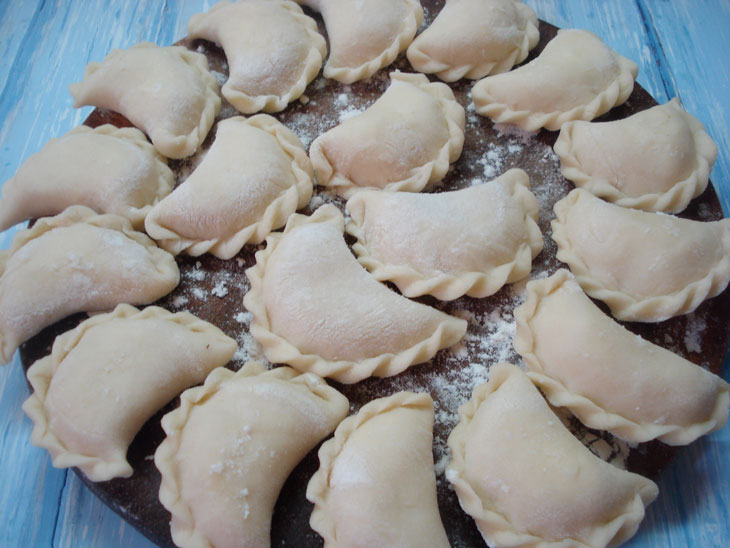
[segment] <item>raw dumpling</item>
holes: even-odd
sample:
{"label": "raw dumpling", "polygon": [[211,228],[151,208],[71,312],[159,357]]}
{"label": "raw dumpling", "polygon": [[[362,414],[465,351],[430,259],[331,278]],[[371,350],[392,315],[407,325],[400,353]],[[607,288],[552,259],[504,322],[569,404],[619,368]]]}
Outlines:
{"label": "raw dumpling", "polygon": [[174,254],[184,251],[194,256],[208,252],[222,259],[229,259],[238,253],[245,243],[259,244],[273,230],[281,227],[295,210],[305,206],[311,198],[313,173],[311,164],[299,139],[287,128],[271,116],[261,114],[250,118],[234,117],[220,122],[217,126],[215,141],[201,163],[187,180],[154,207],[148,216],[145,224],[148,234],[158,242],[160,246]]}
{"label": "raw dumpling", "polygon": [[267,359],[273,363],[283,363],[346,383],[354,383],[371,376],[391,376],[401,372],[411,365],[429,360],[441,349],[453,345],[462,338],[466,330],[466,321],[452,317],[428,306],[408,300],[379,283],[358,264],[343,240],[344,217],[334,205],[321,206],[310,218],[295,213],[290,219],[283,234],[273,234],[268,237],[266,249],[256,253],[256,265],[246,272],[252,287],[243,299],[246,307],[253,315],[250,332],[262,346]]}
{"label": "raw dumpling", "polygon": [[156,152],[141,132],[135,128],[118,128],[107,124],[94,129],[84,126],[78,126],[61,138],[49,141],[41,151],[28,158],[15,175],[2,186],[2,199],[0,203],[0,231],[28,219],[58,214],[71,205],[85,205],[100,213],[113,213],[128,218],[135,228],[142,228],[145,217],[153,204],[168,194],[174,186],[174,175],[167,165],[167,160]]}
{"label": "raw dumpling", "polygon": [[651,343],[632,333],[603,313],[583,292],[567,270],[560,270],[548,279],[532,281],[527,284],[527,301],[513,311],[517,325],[514,348],[524,359],[530,371],[528,375],[541,389],[553,406],[568,407],[587,427],[609,431],[624,440],[635,443],[645,442],[656,438],[671,445],[689,444],[700,436],[723,427],[727,420],[730,396],[728,384],[717,376],[677,355]]}
{"label": "raw dumpling", "polygon": [[160,298],[174,289],[179,281],[179,270],[172,255],[158,248],[146,235],[133,230],[128,220],[115,215],[98,215],[85,206],[72,206],[56,217],[39,219],[33,227],[17,233],[9,250],[0,251],[0,365],[9,362],[18,346],[47,326],[73,313],[111,310],[120,303],[147,304]]}
{"label": "raw dumpling", "polygon": [[223,1],[218,3],[206,13],[194,15],[188,25],[189,38],[202,38],[223,46],[229,65],[229,79],[222,88],[223,96],[240,112],[248,114],[260,111],[275,112],[284,110],[288,104],[301,96],[307,86],[318,74],[326,53],[326,41],[318,32],[316,22],[304,14],[299,6],[290,0],[241,0],[234,3]]}
{"label": "raw dumpling", "polygon": [[122,303],[112,313],[97,315],[83,322],[75,329],[56,337],[51,354],[35,362],[28,370],[28,379],[34,391],[22,407],[34,423],[31,443],[49,450],[55,467],[79,467],[91,481],[105,481],[115,477],[130,477],[134,471],[126,460],[127,449],[137,432],[151,416],[186,388],[201,383],[212,369],[226,364],[237,349],[236,342],[214,326],[186,312],[173,314],[159,307],[149,307],[141,311]]}
{"label": "raw dumpling", "polygon": [[180,46],[160,47],[155,44],[144,42],[125,50],[113,50],[102,63],[89,63],[86,68],[83,81],[69,86],[76,107],[91,105],[119,112],[147,134],[157,150],[167,158],[181,158],[192,155],[204,140],[221,108],[217,79],[209,72],[205,56]]}
{"label": "raw dumpling", "polygon": [[699,120],[684,110],[676,98],[668,103],[648,109],[621,120],[611,122],[593,123],[583,121],[569,122],[563,125],[554,148],[561,161],[561,171],[568,180],[598,196],[618,205],[649,211],[678,212],[686,208],[690,201],[705,190],[713,164],[717,156],[717,148]]}
{"label": "raw dumpling", "polygon": [[347,225],[347,231],[359,240],[353,247],[360,262],[380,281],[392,281],[406,297],[414,297],[429,294],[443,300],[452,300],[464,295],[480,298],[494,294],[505,284],[524,278],[530,273],[532,260],[543,248],[543,238],[537,223],[539,212],[538,202],[529,189],[529,180],[525,172],[519,169],[512,169],[491,182],[455,191],[431,194],[393,193],[374,190],[357,192],[346,204],[352,219]]}
{"label": "raw dumpling", "polygon": [[462,78],[479,79],[491,74],[506,72],[526,58],[529,51],[536,46],[539,40],[538,20],[534,11],[519,0],[447,0],[446,4],[431,25],[412,42],[407,51],[408,59],[415,70],[425,73],[435,73],[438,78],[451,83]]}
{"label": "raw dumpling", "polygon": [[704,300],[723,292],[730,280],[730,219],[713,222],[700,222],[662,214],[642,212],[606,203],[585,190],[575,189],[565,198],[556,203],[554,209],[557,219],[552,222],[553,238],[558,245],[557,258],[569,265],[579,284],[589,296],[606,302],[617,319],[628,321],[655,322],[694,311]]}
{"label": "raw dumpling", "polygon": [[478,113],[491,118],[494,122],[514,124],[528,131],[535,131],[543,127],[554,131],[570,120],[592,120],[627,100],[632,91],[638,67],[634,62],[621,56],[607,47],[597,36],[587,30],[560,30],[536,59],[510,72],[488,77],[477,82],[471,92]]}
{"label": "raw dumpling", "polygon": [[440,83],[430,83],[425,75],[394,72],[390,74],[391,84],[384,94],[363,113],[349,119],[315,139],[310,148],[310,155],[315,171],[318,184],[334,188],[338,194],[348,199],[359,188],[375,188],[416,192],[422,190],[428,183],[442,180],[451,164],[460,156],[464,142],[465,112],[447,85]]}
{"label": "raw dumpling", "polygon": [[432,452],[434,411],[432,398],[427,394],[400,392],[389,397],[377,399],[363,406],[357,414],[344,420],[337,428],[334,438],[324,443],[319,451],[320,468],[310,480],[306,497],[315,504],[310,521],[311,527],[322,536],[326,548],[394,547],[403,548],[449,548],[449,543],[440,518],[436,493],[436,481]]}
{"label": "raw dumpling", "polygon": [[181,548],[212,546],[219,548],[269,548],[271,518],[280,489],[295,466],[322,439],[331,433],[348,412],[349,405],[346,398],[312,373],[301,374],[286,366],[267,371],[257,362],[249,362],[236,373],[224,368],[215,369],[206,380],[204,386],[190,389],[181,394],[181,406],[163,417],[162,424],[167,436],[155,453],[155,463],[161,474],[160,501],[172,513],[171,530],[173,541]]}
{"label": "raw dumpling", "polygon": [[346,84],[367,78],[382,68],[392,63],[400,52],[404,51],[412,41],[423,19],[423,10],[418,0],[295,0],[299,3],[320,12],[324,20],[329,40],[330,55],[324,68],[324,76]]}
{"label": "raw dumpling", "polygon": [[510,364],[503,363],[489,369],[489,382],[476,387],[470,400],[459,409],[459,422],[447,440],[453,458],[446,473],[458,496],[462,508],[473,517],[485,541],[492,546],[527,546],[538,548],[577,546],[595,547],[616,546],[633,536],[645,514],[645,507],[656,498],[659,489],[653,482],[639,475],[619,469],[595,456],[572,435],[551,410],[536,388],[520,369]]}

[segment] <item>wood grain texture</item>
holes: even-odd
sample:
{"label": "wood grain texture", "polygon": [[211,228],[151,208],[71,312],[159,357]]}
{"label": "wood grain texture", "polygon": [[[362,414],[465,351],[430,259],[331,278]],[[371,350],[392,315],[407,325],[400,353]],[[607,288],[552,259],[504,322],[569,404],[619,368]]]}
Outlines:
{"label": "wood grain texture", "polygon": [[[9,178],[29,155],[39,150],[48,139],[62,135],[86,118],[91,108],[73,110],[67,85],[81,79],[87,61],[101,61],[112,48],[125,47],[146,39],[166,46],[185,35],[188,17],[213,5],[199,0],[125,2],[121,0],[77,2],[54,0],[25,0],[21,2],[0,2],[0,183]],[[725,54],[730,44],[726,31],[730,22],[730,2],[711,0],[614,0],[606,3],[593,0],[526,0],[541,18],[561,27],[585,28],[598,34],[613,48],[640,64],[639,82],[661,103],[678,94],[687,109],[703,121],[721,150],[712,177],[727,216],[730,211],[730,110],[726,101],[730,90],[730,73]],[[47,453],[28,444],[31,424],[19,408],[28,393],[18,358],[0,371],[0,514],[5,525],[0,529],[0,546],[45,547],[149,547],[153,546],[87,491],[73,473],[52,468]],[[659,479],[661,495],[649,510],[641,530],[628,547],[718,547],[730,544],[730,432],[726,429],[686,447]],[[0,249],[8,248],[14,229],[0,234]]]}

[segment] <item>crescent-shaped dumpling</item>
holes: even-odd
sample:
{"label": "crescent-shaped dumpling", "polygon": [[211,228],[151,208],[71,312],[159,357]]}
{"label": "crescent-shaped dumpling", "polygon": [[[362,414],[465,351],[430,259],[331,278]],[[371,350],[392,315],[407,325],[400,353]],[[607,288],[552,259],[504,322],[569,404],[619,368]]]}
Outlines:
{"label": "crescent-shaped dumpling", "polygon": [[154,146],[161,154],[169,158],[182,158],[192,155],[205,139],[221,106],[217,80],[209,71],[205,56],[180,46],[160,47],[152,43],[144,42],[125,50],[112,50],[102,63],[88,63],[82,82],[71,84],[69,89],[74,99],[74,107],[89,105],[117,111],[148,135]]}
{"label": "crescent-shaped dumpling", "polygon": [[119,128],[106,124],[94,129],[84,126],[78,126],[62,137],[50,141],[37,153],[27,159],[15,175],[2,186],[2,198],[0,202],[0,230],[4,230],[24,220],[55,215],[72,205],[85,205],[100,213],[111,213],[127,217],[136,229],[143,226],[145,217],[154,203],[168,194],[174,186],[174,175],[167,165],[167,160],[156,152],[143,133],[135,128]]}
{"label": "crescent-shaped dumpling", "polygon": [[511,364],[503,363],[489,369],[489,382],[475,387],[471,400],[459,408],[459,422],[447,440],[453,458],[446,473],[458,496],[462,508],[473,517],[485,541],[491,546],[549,548],[573,546],[597,547],[616,546],[633,536],[645,514],[645,507],[657,497],[658,489],[655,483],[639,475],[619,469],[595,456],[572,435],[553,412],[523,371]]}
{"label": "crescent-shaped dumpling", "polygon": [[173,314],[159,307],[149,307],[141,311],[129,305],[121,304],[112,313],[97,315],[83,322],[75,329],[58,336],[54,342],[51,355],[37,361],[28,369],[28,379],[34,391],[22,407],[34,423],[31,442],[50,451],[55,468],[79,467],[91,481],[104,481],[117,477],[129,477],[134,472],[126,459],[127,448],[137,432],[151,416],[186,388],[201,383],[212,369],[226,364],[237,349],[236,342],[214,326],[186,312]]}
{"label": "crescent-shaped dumpling", "polygon": [[529,51],[536,46],[539,40],[538,20],[534,11],[520,0],[448,0],[431,25],[412,42],[407,51],[407,57],[415,70],[429,74],[433,73],[442,80],[452,82],[462,78],[479,79],[491,74],[496,74],[508,71],[527,57]]}
{"label": "crescent-shaped dumpling", "polygon": [[705,191],[718,149],[699,120],[684,110],[676,98],[670,102],[642,111],[627,118],[611,122],[597,122],[573,121],[563,125],[554,147],[556,153],[560,158],[562,173],[568,180],[598,196],[618,205],[642,210],[675,213],[684,210],[690,201]]}
{"label": "crescent-shaped dumpling", "polygon": [[605,202],[583,189],[576,189],[554,205],[556,219],[552,221],[553,238],[558,245],[557,258],[569,265],[578,282],[587,294],[606,303],[616,318],[627,321],[656,322],[693,311],[706,299],[717,295],[726,288],[730,279],[730,219],[712,222],[703,222],[629,209]]}
{"label": "crescent-shaped dumpling", "polygon": [[367,78],[382,68],[391,64],[401,52],[405,50],[412,41],[423,19],[423,10],[419,0],[295,0],[300,4],[307,6],[321,13],[325,23],[329,41],[330,55],[324,68],[324,76],[346,84]]}
{"label": "crescent-shaped dumpling", "polygon": [[594,34],[588,31],[571,29],[559,31],[536,59],[510,72],[487,77],[476,83],[472,90],[472,97],[478,114],[491,118],[494,122],[514,124],[528,131],[535,131],[543,127],[549,130],[559,130],[562,124],[570,120],[592,120],[627,100],[632,91],[638,67],[635,63],[611,50]]}
{"label": "crescent-shaped dumpling", "polygon": [[227,58],[229,67],[229,78],[222,88],[222,95],[239,111],[248,115],[259,111],[276,112],[284,110],[288,104],[301,96],[307,86],[318,74],[326,53],[326,43],[324,37],[318,33],[316,22],[304,14],[301,8],[291,0],[240,0],[234,3],[224,0],[213,6],[207,13],[197,14],[190,19],[188,26],[189,38],[202,38],[221,45]]}
{"label": "crescent-shaped dumpling", "polygon": [[449,548],[449,542],[439,515],[432,448],[433,440],[432,432],[434,417],[433,399],[427,394],[400,392],[391,396],[374,400],[363,406],[357,414],[344,420],[338,427],[333,438],[324,443],[319,451],[320,467],[308,484],[307,497],[315,505],[310,520],[311,527],[322,536],[326,548],[396,547],[401,548]]}
{"label": "crescent-shaped dumpling", "polygon": [[313,173],[311,164],[301,143],[295,134],[271,116],[262,114],[250,118],[234,117],[217,124],[215,140],[202,162],[186,180],[149,212],[145,224],[147,233],[165,249],[174,254],[184,252],[196,256],[208,252],[222,259],[228,259],[237,254],[246,243],[259,244],[272,230],[282,227],[293,212],[307,204],[311,198]]}
{"label": "crescent-shaped dumpling", "polygon": [[629,442],[637,443],[658,439],[671,445],[685,445],[705,434],[722,428],[727,421],[730,401],[730,386],[716,375],[663,348],[655,345],[630,332],[601,311],[583,292],[568,271],[562,269],[549,278],[527,282],[527,301],[513,311],[517,325],[513,346],[527,364],[530,379],[538,385],[553,406],[566,407],[588,427],[608,431]]}
{"label": "crescent-shaped dumpling", "polygon": [[110,310],[120,303],[147,304],[160,298],[174,289],[179,281],[179,270],[172,255],[160,249],[145,235],[133,230],[128,220],[112,214],[98,215],[85,206],[72,206],[56,217],[39,219],[31,228],[17,233],[9,250],[0,251],[0,365],[9,362],[18,346],[45,327],[74,313]]}
{"label": "crescent-shaped dumpling", "polygon": [[448,315],[428,306],[408,300],[378,282],[360,266],[350,252],[343,238],[344,217],[334,205],[321,206],[310,218],[295,213],[290,219],[283,234],[274,233],[268,237],[266,249],[256,253],[256,265],[246,271],[252,287],[244,298],[244,305],[252,314],[251,333],[262,346],[267,359],[273,363],[283,363],[346,383],[354,383],[371,376],[390,376],[401,372],[411,365],[429,360],[441,349],[453,345],[462,338],[466,330],[466,321]]}
{"label": "crescent-shaped dumpling", "polygon": [[172,513],[171,530],[173,541],[181,548],[212,546],[219,548],[269,548],[271,517],[281,487],[298,462],[325,437],[331,433],[348,412],[348,400],[319,377],[310,373],[301,374],[286,366],[268,371],[257,362],[249,362],[236,373],[224,368],[214,369],[202,387],[189,389],[182,394],[180,407],[164,416],[161,422],[167,436],[155,453],[155,463],[161,474],[160,501]]}
{"label": "crescent-shaped dumpling", "polygon": [[391,84],[382,96],[364,112],[347,120],[316,138],[310,148],[310,155],[319,185],[330,187],[347,199],[359,188],[368,188],[416,192],[422,190],[428,183],[441,180],[446,174],[450,164],[456,161],[461,153],[464,141],[465,111],[446,84],[429,82],[425,75],[394,72],[390,74]]}
{"label": "crescent-shaped dumpling", "polygon": [[380,281],[392,281],[406,297],[415,297],[428,294],[443,300],[452,300],[464,295],[480,298],[495,294],[504,284],[514,282],[530,274],[532,260],[543,248],[543,238],[537,223],[539,212],[538,199],[530,192],[528,176],[522,169],[512,169],[490,182],[456,191],[428,194],[374,191],[359,191],[346,203],[352,219],[347,225],[347,231],[359,240],[353,247],[360,263]]}

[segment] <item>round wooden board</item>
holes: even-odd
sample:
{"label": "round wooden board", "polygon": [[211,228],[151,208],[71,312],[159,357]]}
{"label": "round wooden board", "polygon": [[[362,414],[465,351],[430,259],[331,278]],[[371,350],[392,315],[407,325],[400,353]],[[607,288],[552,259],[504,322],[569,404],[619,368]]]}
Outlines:
{"label": "round wooden board", "polygon": [[[435,399],[434,458],[437,464],[439,507],[452,547],[479,547],[485,545],[471,518],[461,510],[457,498],[443,476],[446,438],[458,419],[457,407],[469,398],[473,386],[485,380],[489,366],[502,360],[520,363],[510,344],[514,323],[511,310],[522,300],[524,283],[504,288],[494,296],[483,299],[462,298],[445,304],[429,297],[418,300],[469,320],[469,332],[458,348],[444,350],[428,363],[414,366],[396,377],[366,380],[353,386],[332,383],[350,399],[354,412],[370,400],[404,389],[429,392]],[[540,204],[540,226],[545,238],[545,248],[534,262],[531,277],[548,275],[564,265],[556,260],[549,222],[553,216],[551,207],[573,187],[562,176],[551,148],[558,133],[545,131],[532,135],[493,125],[491,121],[475,114],[470,102],[471,80],[450,84],[459,102],[467,109],[466,139],[463,154],[434,191],[453,190],[488,180],[515,166],[525,170]],[[257,347],[246,330],[250,320],[241,301],[249,285],[244,271],[254,263],[255,246],[246,246],[237,257],[226,262],[207,255],[197,258],[178,256],[182,283],[171,294],[155,303],[172,311],[187,310],[212,323],[240,342],[242,350],[228,367],[238,369],[247,357],[257,357]],[[161,416],[178,405],[177,398],[146,423],[129,448],[128,459],[135,471],[131,478],[94,483],[75,470],[91,491],[159,546],[173,546],[169,530],[170,515],[157,500],[160,478],[152,457],[164,434],[160,425]],[[388,87],[390,70],[413,71],[402,54],[394,64],[367,80],[346,86],[319,76],[307,89],[308,102],[297,101],[275,116],[299,135],[306,147],[318,135],[373,103]],[[730,290],[704,303],[694,313],[656,324],[626,324],[629,329],[719,374],[730,338]],[[306,484],[318,466],[315,448],[293,472],[279,496],[272,524],[272,546],[321,547],[322,539],[308,527],[312,506],[305,498]],[[676,450],[655,441],[632,449],[605,433],[587,430],[568,415],[563,420],[591,450],[636,472],[655,477]],[[78,324],[86,316],[78,314],[48,328],[20,347],[21,359],[25,368],[49,353],[54,337]],[[704,221],[722,219],[721,206],[711,186],[681,216]],[[656,104],[653,98],[637,84],[629,100],[598,120],[620,119]],[[214,73],[224,82],[228,72],[223,51],[207,42],[184,40],[180,43],[205,54]],[[188,160],[170,161],[178,185],[184,181],[214,140],[215,126],[199,152]],[[108,122],[120,126],[132,125],[114,112],[95,110],[85,123],[92,127]],[[325,201],[343,207],[344,201],[315,186],[315,195],[304,213],[309,214]],[[541,40],[526,62],[536,57],[558,30],[552,25],[540,22]],[[444,0],[422,0],[428,25],[439,11]],[[225,102],[218,120],[238,114]],[[318,21],[322,33],[327,36],[319,15],[306,11]]]}

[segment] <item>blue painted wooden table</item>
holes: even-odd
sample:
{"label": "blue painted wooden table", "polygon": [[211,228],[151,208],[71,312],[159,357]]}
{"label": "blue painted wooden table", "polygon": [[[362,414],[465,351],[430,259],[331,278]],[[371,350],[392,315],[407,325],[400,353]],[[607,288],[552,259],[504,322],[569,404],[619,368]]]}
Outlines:
{"label": "blue painted wooden table", "polygon": [[[130,46],[145,39],[165,46],[185,36],[189,16],[208,9],[213,2],[198,0],[139,1],[111,0],[63,1],[57,0],[0,1],[0,184],[12,176],[21,163],[51,138],[62,135],[85,119],[91,109],[74,110],[67,86],[82,77],[86,62],[102,60],[111,48]],[[721,151],[711,176],[727,217],[730,210],[730,77],[728,57],[730,50],[730,3],[726,0],[527,0],[541,19],[558,26],[591,29],[618,52],[636,61],[640,67],[638,82],[661,103],[678,95],[687,109],[703,121]],[[0,547],[151,547],[150,543],[92,495],[71,471],[52,469],[48,453],[29,445],[31,424],[20,409],[28,391],[17,354],[12,363],[0,371]],[[659,478],[660,496],[650,507],[638,535],[627,544],[633,547],[730,547],[730,427],[687,446]],[[14,229],[0,234],[0,249],[8,248]],[[730,376],[726,359],[724,378]]]}

